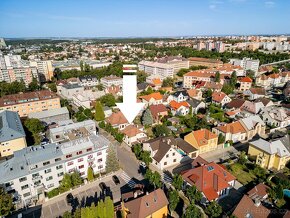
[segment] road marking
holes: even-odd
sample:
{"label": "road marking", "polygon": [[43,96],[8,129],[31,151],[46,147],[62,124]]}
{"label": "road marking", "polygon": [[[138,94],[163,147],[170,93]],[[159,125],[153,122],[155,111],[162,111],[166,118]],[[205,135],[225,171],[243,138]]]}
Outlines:
{"label": "road marking", "polygon": [[50,211],[51,216],[53,213],[52,212],[51,205],[49,205]]}
{"label": "road marking", "polygon": [[60,211],[60,208],[58,204],[58,202],[56,202],[58,208]]}
{"label": "road marking", "polygon": [[132,181],[132,178],[128,176],[130,175],[125,174],[127,173],[123,171],[120,176],[128,185],[129,186],[132,188],[136,185],[136,183],[133,179]]}

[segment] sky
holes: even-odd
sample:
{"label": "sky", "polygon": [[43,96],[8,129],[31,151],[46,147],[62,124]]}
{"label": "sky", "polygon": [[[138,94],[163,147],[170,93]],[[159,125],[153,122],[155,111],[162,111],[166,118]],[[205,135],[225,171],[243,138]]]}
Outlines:
{"label": "sky", "polygon": [[127,37],[182,36],[207,35],[240,35],[263,34],[277,34],[290,33],[290,0],[0,0],[0,37],[10,38],[25,37]]}

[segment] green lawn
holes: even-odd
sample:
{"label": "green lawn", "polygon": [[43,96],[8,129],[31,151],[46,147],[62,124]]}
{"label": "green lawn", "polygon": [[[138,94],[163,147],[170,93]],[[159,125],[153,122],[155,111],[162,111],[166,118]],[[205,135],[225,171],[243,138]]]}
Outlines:
{"label": "green lawn", "polygon": [[238,181],[244,185],[245,185],[252,181],[256,179],[256,176],[249,172],[246,172],[245,169],[246,167],[238,163],[233,163],[235,164],[231,164],[229,168],[229,172],[230,172],[235,176]]}

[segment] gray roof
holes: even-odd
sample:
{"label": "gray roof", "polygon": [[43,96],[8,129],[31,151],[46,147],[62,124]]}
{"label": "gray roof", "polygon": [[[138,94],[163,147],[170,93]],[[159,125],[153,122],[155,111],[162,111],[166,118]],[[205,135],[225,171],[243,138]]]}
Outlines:
{"label": "gray roof", "polygon": [[61,86],[67,89],[72,89],[79,88],[83,88],[83,87],[77,84],[73,84],[69,83],[67,84],[63,84],[65,85]]}
{"label": "gray roof", "polygon": [[[14,151],[14,157],[4,162],[0,163],[0,183],[5,183],[17,178],[20,178],[34,172],[41,170],[41,166],[36,170],[31,170],[29,166],[34,166],[35,164],[40,163],[60,157],[64,155],[88,148],[93,146],[95,150],[100,150],[108,147],[110,143],[104,136],[100,135],[90,135],[89,137],[75,140],[60,144],[56,143],[47,144],[42,146],[33,146],[24,148],[18,151]],[[60,161],[56,163],[59,164],[65,161]],[[52,167],[49,164],[48,167]]]}
{"label": "gray roof", "polygon": [[261,118],[257,115],[253,115],[253,116],[248,117],[240,120],[245,126],[248,130],[253,130],[258,123],[259,123],[263,126],[265,126],[265,124]]}
{"label": "gray roof", "polygon": [[187,103],[191,105],[190,106],[193,108],[195,108],[202,102],[200,100],[194,99],[190,99],[192,100],[188,100]]}
{"label": "gray roof", "polygon": [[69,112],[67,108],[65,107],[61,107],[63,108],[58,108],[45,111],[30,113],[28,115],[29,118],[33,118],[42,119],[44,118],[56,116],[64,114],[69,114]]}
{"label": "gray roof", "polygon": [[273,155],[271,154],[276,154],[281,157],[288,156],[290,156],[290,154],[288,150],[284,144],[282,143],[280,139],[270,142],[269,142],[261,138],[257,140],[250,143],[250,144],[267,153]]}
{"label": "gray roof", "polygon": [[73,129],[77,129],[81,127],[84,127],[90,125],[94,125],[95,127],[95,122],[92,120],[86,120],[81,122],[75,123],[70,123],[71,120],[68,120],[68,123],[63,123],[67,125],[65,125],[50,129],[50,133],[52,134],[60,132],[67,131]]}
{"label": "gray roof", "polygon": [[17,112],[14,112],[5,110],[1,112],[0,113],[0,143],[20,138],[27,136],[26,135],[22,126],[21,121]]}

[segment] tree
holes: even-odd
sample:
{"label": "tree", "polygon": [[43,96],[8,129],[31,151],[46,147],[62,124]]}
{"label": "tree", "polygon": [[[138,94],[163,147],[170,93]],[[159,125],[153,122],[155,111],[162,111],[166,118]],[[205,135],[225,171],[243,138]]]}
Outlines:
{"label": "tree", "polygon": [[111,94],[107,94],[103,96],[99,99],[102,104],[109,107],[115,106],[116,101],[114,96]]}
{"label": "tree", "polygon": [[119,168],[119,164],[118,160],[116,156],[116,153],[113,147],[112,146],[111,144],[108,149],[108,151],[106,163],[106,172],[109,173],[115,171],[117,171]]}
{"label": "tree", "polygon": [[150,152],[148,151],[142,151],[140,155],[140,159],[147,165],[145,166],[150,166],[148,165],[152,162],[152,158],[150,156]]}
{"label": "tree", "polygon": [[218,136],[218,144],[221,144],[225,142],[225,136],[224,135],[220,133]]}
{"label": "tree", "polygon": [[57,92],[57,88],[56,84],[52,82],[53,83],[50,83],[47,85],[49,89],[53,92]]}
{"label": "tree", "polygon": [[246,164],[247,160],[247,156],[245,152],[246,151],[242,151],[239,157],[238,162],[239,163],[243,165]]}
{"label": "tree", "polygon": [[87,174],[87,180],[89,181],[93,181],[94,177],[94,173],[92,168],[90,167],[88,167]]}
{"label": "tree", "polygon": [[232,87],[235,87],[237,82],[237,76],[236,71],[233,71],[231,75],[230,82],[230,83]]}
{"label": "tree", "polygon": [[25,120],[24,124],[27,129],[32,133],[39,133],[43,131],[44,131],[45,128],[41,121],[35,118],[30,118],[26,120]]}
{"label": "tree", "polygon": [[186,189],[186,194],[185,192],[186,197],[190,200],[191,203],[200,202],[202,198],[202,196],[201,192],[197,190],[196,186],[193,185]]}
{"label": "tree", "polygon": [[104,111],[102,105],[99,101],[96,101],[95,110],[95,120],[97,121],[101,121],[105,119],[105,116]]}
{"label": "tree", "polygon": [[89,119],[92,119],[93,117],[93,115],[90,109],[87,108],[83,110],[83,114]]}
{"label": "tree", "polygon": [[84,71],[84,64],[82,60],[80,62],[80,67],[81,71]]}
{"label": "tree", "polygon": [[228,95],[233,93],[234,89],[230,84],[224,84],[221,91]]}
{"label": "tree", "polygon": [[139,159],[142,151],[142,145],[140,144],[137,144],[133,145],[132,149],[137,159]]}
{"label": "tree", "polygon": [[182,68],[178,71],[177,76],[181,77],[185,76],[183,75],[190,71],[190,69]]}
{"label": "tree", "polygon": [[175,190],[170,190],[169,193],[169,208],[172,216],[172,213],[176,208],[179,202],[179,195],[177,191]]}
{"label": "tree", "polygon": [[79,172],[76,171],[74,172],[70,175],[71,177],[71,183],[73,187],[76,186],[78,186],[82,184],[83,182],[83,181],[82,177],[81,177]]}
{"label": "tree", "polygon": [[215,75],[215,82],[220,82],[220,72],[218,70]]}
{"label": "tree", "polygon": [[143,71],[138,71],[137,74],[137,82],[140,83],[146,82],[146,79],[148,75]]}
{"label": "tree", "polygon": [[106,196],[105,199],[104,203],[105,205],[106,217],[108,218],[115,217],[114,214],[114,205],[112,199],[108,196]]}
{"label": "tree", "polygon": [[169,78],[165,78],[162,83],[162,87],[173,87],[174,83],[174,82],[173,78],[167,77]]}
{"label": "tree", "polygon": [[203,98],[211,98],[213,93],[214,92],[210,89],[208,89],[204,91],[203,94]]}
{"label": "tree", "polygon": [[73,184],[72,186],[72,182],[70,174],[64,174],[63,179],[61,181],[59,188],[59,190],[61,193],[67,191],[71,188],[72,188]]}
{"label": "tree", "polygon": [[1,218],[3,216],[7,216],[10,212],[11,211],[12,211],[14,207],[13,204],[12,195],[5,192],[4,188],[2,187],[0,187],[0,214]]}
{"label": "tree", "polygon": [[162,186],[161,177],[159,173],[157,171],[153,172],[149,169],[147,169],[145,175],[145,177],[144,178],[148,180],[150,184],[154,186],[155,190],[157,188],[160,188]]}
{"label": "tree", "polygon": [[222,209],[220,205],[218,205],[216,201],[214,201],[210,202],[210,203],[205,210],[205,213],[210,217],[219,217],[221,215],[222,211]]}
{"label": "tree", "polygon": [[255,76],[255,72],[252,70],[247,70],[246,72],[246,76],[250,77],[254,82]]}
{"label": "tree", "polygon": [[153,117],[148,107],[144,112],[142,116],[142,123],[144,126],[147,125],[152,125],[153,121]]}
{"label": "tree", "polygon": [[176,188],[174,189],[180,190],[182,189],[183,183],[183,179],[181,175],[179,174],[175,174],[173,178],[173,180],[172,185]]}
{"label": "tree", "polygon": [[184,218],[203,218],[204,216],[201,212],[199,208],[195,205],[192,202],[187,208],[185,212],[182,216]]}
{"label": "tree", "polygon": [[71,212],[67,211],[63,214],[62,218],[72,218],[72,216]]}
{"label": "tree", "polygon": [[153,127],[153,132],[156,137],[163,136],[168,136],[170,133],[170,131],[165,125],[161,124],[159,125],[157,125]]}
{"label": "tree", "polygon": [[32,81],[29,85],[30,86],[28,86],[30,91],[35,91],[40,89],[39,83],[38,82],[36,78],[34,77]]}
{"label": "tree", "polygon": [[104,88],[103,84],[100,84],[96,85],[96,87],[99,91],[103,91],[104,89]]}

